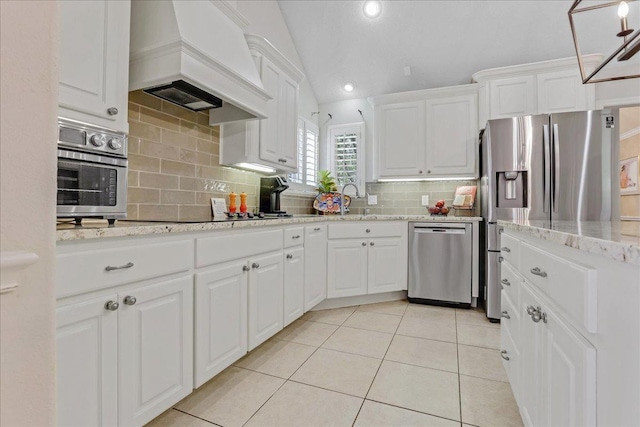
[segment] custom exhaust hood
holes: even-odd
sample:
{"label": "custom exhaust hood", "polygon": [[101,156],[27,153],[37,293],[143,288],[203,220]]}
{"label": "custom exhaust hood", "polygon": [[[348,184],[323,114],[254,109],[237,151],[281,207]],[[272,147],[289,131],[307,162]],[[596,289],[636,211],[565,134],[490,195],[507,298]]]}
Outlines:
{"label": "custom exhaust hood", "polygon": [[133,0],[131,8],[131,34],[129,91],[141,89],[148,93],[194,111],[209,110],[212,125],[244,120],[267,118],[267,101],[272,99],[265,91],[250,52],[241,26],[248,24],[226,1],[186,1],[182,0],[160,1]]}

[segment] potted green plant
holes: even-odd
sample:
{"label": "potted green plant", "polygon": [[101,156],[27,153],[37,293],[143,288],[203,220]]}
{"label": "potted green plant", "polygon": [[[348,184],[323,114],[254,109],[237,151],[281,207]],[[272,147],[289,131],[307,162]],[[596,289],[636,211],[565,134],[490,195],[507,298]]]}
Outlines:
{"label": "potted green plant", "polygon": [[[318,184],[317,191],[319,193],[314,201],[313,206],[320,214],[333,213],[337,213],[340,211],[341,195],[338,191],[335,179],[332,175],[330,171],[325,169],[318,172]],[[345,208],[350,204],[350,197],[345,195]]]}

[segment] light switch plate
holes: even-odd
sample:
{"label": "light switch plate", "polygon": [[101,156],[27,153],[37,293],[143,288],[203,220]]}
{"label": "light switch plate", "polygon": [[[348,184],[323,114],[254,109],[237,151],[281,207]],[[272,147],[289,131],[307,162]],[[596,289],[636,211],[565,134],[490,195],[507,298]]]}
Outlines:
{"label": "light switch plate", "polygon": [[369,193],[368,198],[368,205],[377,205],[377,195],[370,195]]}
{"label": "light switch plate", "polygon": [[427,195],[422,195],[421,198],[422,199],[421,202],[422,206],[429,206],[429,196]]}

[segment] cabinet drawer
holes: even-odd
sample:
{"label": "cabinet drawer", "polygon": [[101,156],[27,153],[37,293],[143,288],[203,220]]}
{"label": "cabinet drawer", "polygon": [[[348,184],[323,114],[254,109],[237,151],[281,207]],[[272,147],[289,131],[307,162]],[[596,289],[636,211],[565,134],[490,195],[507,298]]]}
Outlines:
{"label": "cabinet drawer", "polygon": [[574,320],[585,327],[587,331],[593,333],[597,332],[597,274],[596,270],[550,254],[523,242],[521,246],[521,270],[525,278],[546,294]]}
{"label": "cabinet drawer", "polygon": [[513,268],[511,264],[503,261],[500,268],[501,276],[501,285],[503,290],[509,297],[512,303],[517,306],[519,303],[519,298],[520,286],[523,279],[519,273]]}
{"label": "cabinet drawer", "polygon": [[501,355],[504,367],[508,377],[512,390],[517,401],[520,401],[519,390],[519,385],[520,381],[519,375],[520,351],[513,339],[512,330],[508,327],[501,327]]}
{"label": "cabinet drawer", "polygon": [[408,226],[407,222],[352,222],[354,223],[328,224],[328,239],[357,238],[388,237],[394,237],[401,236],[405,233]]}
{"label": "cabinet drawer", "polygon": [[61,298],[109,287],[152,278],[189,270],[193,265],[193,240],[183,240],[163,243],[155,242],[136,245],[131,245],[101,249],[94,245],[89,249],[82,252],[65,253],[57,255],[57,273],[56,294],[57,298]]}
{"label": "cabinet drawer", "polygon": [[250,257],[254,255],[278,250],[283,248],[283,229],[279,229],[255,232],[244,232],[230,233],[219,236],[196,239],[196,267],[198,268],[238,259]]}
{"label": "cabinet drawer", "polygon": [[304,227],[297,227],[295,228],[289,228],[284,230],[284,247],[287,248],[302,245],[304,242]]}
{"label": "cabinet drawer", "polygon": [[512,334],[517,336],[517,331],[514,330],[517,326],[520,315],[516,309],[516,305],[514,303],[508,295],[504,288],[501,292],[501,327],[510,327]]}
{"label": "cabinet drawer", "polygon": [[509,262],[517,268],[519,264],[520,241],[506,234],[502,233],[500,241],[500,249],[501,255],[503,259]]}

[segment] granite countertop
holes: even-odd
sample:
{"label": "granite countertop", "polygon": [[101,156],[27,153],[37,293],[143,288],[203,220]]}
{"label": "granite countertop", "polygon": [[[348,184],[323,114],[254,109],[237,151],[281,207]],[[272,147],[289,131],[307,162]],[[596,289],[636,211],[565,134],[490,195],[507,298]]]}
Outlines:
{"label": "granite countertop", "polygon": [[348,214],[343,216],[335,215],[299,215],[287,218],[232,221],[184,222],[152,222],[120,220],[113,226],[109,226],[106,220],[83,220],[82,226],[77,226],[73,223],[57,224],[57,241],[63,241],[84,240],[89,239],[146,235],[214,230],[225,230],[245,228],[309,223],[314,222],[337,221],[376,221],[395,220],[418,221],[451,222],[475,222],[482,221],[482,217],[468,217],[417,215],[362,215]]}
{"label": "granite countertop", "polygon": [[634,265],[640,265],[640,222],[626,221],[613,222],[579,221],[556,221],[552,224],[548,221],[498,221],[499,226],[524,233],[540,239],[546,240],[591,253]]}

